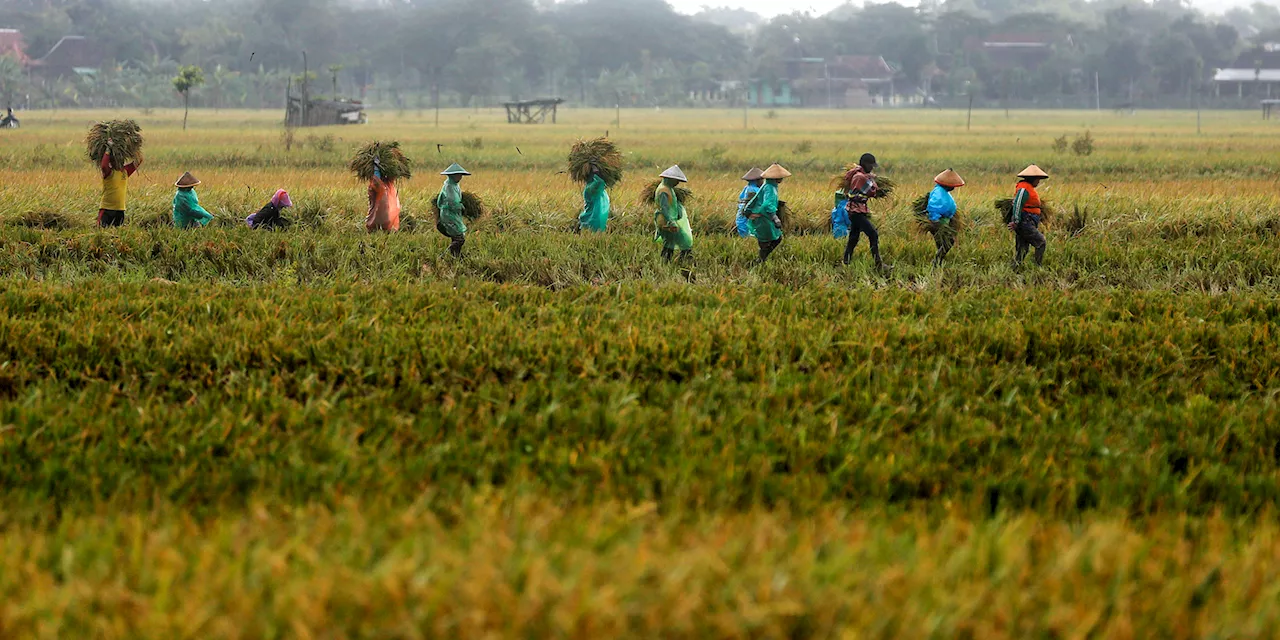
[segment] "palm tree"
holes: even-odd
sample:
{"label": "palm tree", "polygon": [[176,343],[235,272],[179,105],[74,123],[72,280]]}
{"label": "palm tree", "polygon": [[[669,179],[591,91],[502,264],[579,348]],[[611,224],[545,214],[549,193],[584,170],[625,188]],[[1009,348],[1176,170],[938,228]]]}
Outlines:
{"label": "palm tree", "polygon": [[189,110],[190,91],[194,88],[204,84],[205,80],[203,70],[197,66],[184,66],[179,70],[179,74],[172,81],[174,88],[184,97],[184,110],[183,131],[187,129]]}

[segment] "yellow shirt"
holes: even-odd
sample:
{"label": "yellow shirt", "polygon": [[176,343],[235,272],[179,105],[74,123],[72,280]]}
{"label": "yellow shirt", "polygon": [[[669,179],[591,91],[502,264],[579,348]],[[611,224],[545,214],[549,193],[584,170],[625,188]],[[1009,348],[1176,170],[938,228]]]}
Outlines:
{"label": "yellow shirt", "polygon": [[127,187],[126,181],[128,176],[125,171],[113,170],[110,177],[103,179],[103,194],[100,209],[112,211],[126,211]]}

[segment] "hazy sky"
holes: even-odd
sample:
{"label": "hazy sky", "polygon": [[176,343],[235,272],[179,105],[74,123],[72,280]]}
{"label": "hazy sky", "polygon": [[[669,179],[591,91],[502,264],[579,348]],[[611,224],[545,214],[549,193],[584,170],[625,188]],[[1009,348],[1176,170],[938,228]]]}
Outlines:
{"label": "hazy sky", "polygon": [[[845,3],[845,0],[669,0],[676,10],[685,13],[695,13],[705,5],[736,7],[744,8],[768,17],[791,12],[809,10],[816,14],[824,13]],[[1191,4],[1202,10],[1212,13],[1220,13],[1234,6],[1249,6],[1253,0],[1191,0]],[[898,0],[903,5],[914,5],[916,0]],[[1269,4],[1277,4],[1280,0],[1263,0]],[[853,4],[863,4],[860,0]]]}

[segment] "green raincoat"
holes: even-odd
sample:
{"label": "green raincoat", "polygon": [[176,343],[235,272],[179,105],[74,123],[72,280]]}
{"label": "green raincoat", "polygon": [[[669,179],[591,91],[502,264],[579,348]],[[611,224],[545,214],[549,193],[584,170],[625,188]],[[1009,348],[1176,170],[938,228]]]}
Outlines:
{"label": "green raincoat", "polygon": [[693,238],[689,220],[685,207],[679,202],[673,187],[666,184],[666,180],[657,187],[655,194],[658,208],[655,214],[655,224],[657,228],[657,235],[663,242],[664,248],[685,251],[693,249]]}
{"label": "green raincoat", "polygon": [[[777,240],[782,237],[782,231],[775,222],[778,208],[778,189],[777,182],[770,180],[765,183],[748,205],[747,210],[751,225],[757,240],[762,243]],[[749,216],[760,216],[753,218]]]}
{"label": "green raincoat", "polygon": [[451,238],[465,235],[467,231],[463,215],[462,192],[458,182],[451,178],[447,178],[436,200],[436,204],[439,210],[439,216],[436,229],[442,234]]}
{"label": "green raincoat", "polygon": [[605,181],[598,175],[593,175],[588,182],[583,192],[584,204],[584,209],[579,217],[579,227],[585,230],[596,231],[606,231],[610,213],[610,201]]}
{"label": "green raincoat", "polygon": [[193,188],[179,188],[174,198],[172,215],[175,227],[183,229],[203,227],[213,220],[213,216],[201,207],[196,193]]}

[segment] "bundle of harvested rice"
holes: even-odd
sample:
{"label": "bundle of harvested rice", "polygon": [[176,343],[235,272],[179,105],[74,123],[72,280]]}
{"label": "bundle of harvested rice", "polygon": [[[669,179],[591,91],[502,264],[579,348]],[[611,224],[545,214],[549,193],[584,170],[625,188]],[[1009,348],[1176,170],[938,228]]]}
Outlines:
{"label": "bundle of harvested rice", "polygon": [[926,234],[942,233],[956,235],[967,226],[964,218],[957,213],[950,224],[942,225],[934,222],[929,219],[927,208],[930,195],[926,193],[913,201],[909,208],[916,222],[918,232]]}
{"label": "bundle of harvested rice", "polygon": [[572,179],[580,183],[586,183],[590,178],[592,165],[599,167],[600,175],[607,187],[611,188],[623,179],[623,158],[621,153],[613,142],[606,138],[598,138],[590,141],[579,141],[573,145],[568,156],[568,170]]}
{"label": "bundle of harvested rice", "polygon": [[[896,189],[896,182],[889,178],[877,175],[875,178],[877,189],[876,193],[871,197],[874,199],[879,199],[892,197]],[[859,165],[854,164],[847,167],[845,173],[839,174],[833,177],[830,185],[834,188],[845,188],[847,185],[846,180],[848,173]]]}
{"label": "bundle of harvested rice", "polygon": [[144,141],[140,127],[134,120],[114,120],[99,123],[92,126],[86,136],[87,158],[95,164],[100,164],[105,154],[111,152],[111,166],[116,170],[122,170],[125,165],[141,158],[142,148]]}
{"label": "bundle of harvested rice", "polygon": [[[648,183],[642,191],[641,197],[641,201],[647,204],[656,205],[656,191],[662,182],[660,178]],[[677,199],[683,204],[691,202],[695,197],[694,192],[686,187],[682,184],[678,184],[674,188]]]}
{"label": "bundle of harvested rice", "polygon": [[384,142],[373,141],[358,149],[349,164],[349,168],[360,180],[369,180],[374,177],[375,159],[380,166],[382,177],[386,180],[391,181],[406,180],[412,178],[412,161],[402,153],[399,141]]}
{"label": "bundle of harvested rice", "polygon": [[787,202],[783,201],[778,201],[777,213],[784,234],[790,235],[793,228],[792,212]]}
{"label": "bundle of harvested rice", "polygon": [[876,192],[871,198],[878,199],[892,197],[896,189],[896,182],[886,177],[878,176],[875,179],[877,188]]}
{"label": "bundle of harvested rice", "polygon": [[[1004,224],[1008,224],[1012,220],[1013,206],[1013,198],[1003,198],[995,201],[993,205],[996,210],[1001,213]],[[1047,223],[1054,217],[1054,211],[1047,202],[1042,201],[1041,206],[1041,219],[1042,223]]]}
{"label": "bundle of harvested rice", "polygon": [[[476,221],[488,215],[488,210],[482,198],[479,196],[470,192],[464,191],[462,195],[463,217],[470,221]],[[433,199],[432,204],[433,210],[438,219],[440,212],[437,202]]]}

